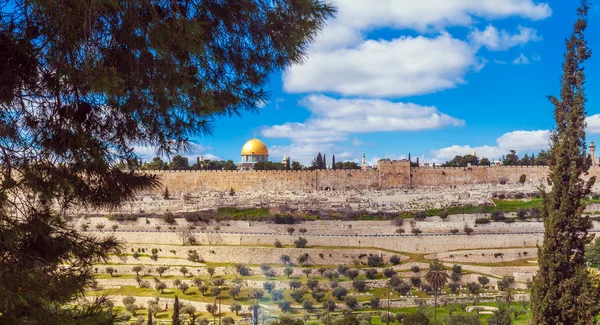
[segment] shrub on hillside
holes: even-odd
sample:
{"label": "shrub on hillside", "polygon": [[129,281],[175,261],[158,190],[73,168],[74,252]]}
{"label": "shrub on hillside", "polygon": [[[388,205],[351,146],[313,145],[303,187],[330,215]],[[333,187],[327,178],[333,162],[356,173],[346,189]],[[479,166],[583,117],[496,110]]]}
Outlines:
{"label": "shrub on hillside", "polygon": [[375,267],[383,265],[383,260],[380,256],[376,255],[370,255],[368,258],[367,265],[372,266],[370,267]]}
{"label": "shrub on hillside", "polygon": [[391,256],[389,260],[391,264],[396,265],[400,264],[401,260],[399,256],[398,255],[394,255],[392,256]]}
{"label": "shrub on hillside", "polygon": [[498,210],[494,211],[493,211],[490,216],[495,221],[501,221],[505,219],[506,218],[503,212]]}
{"label": "shrub on hillside", "polygon": [[525,220],[527,218],[528,214],[528,210],[523,208],[521,208],[517,213],[517,217],[521,220]]}
{"label": "shrub on hillside", "polygon": [[174,224],[176,222],[173,214],[169,212],[168,212],[163,215],[163,219],[166,223],[170,224]]}
{"label": "shrub on hillside", "polygon": [[305,248],[307,243],[307,240],[305,238],[301,237],[298,238],[298,239],[294,241],[294,244],[296,248]]}
{"label": "shrub on hillside", "polygon": [[439,213],[439,217],[443,220],[445,221],[449,215],[448,211],[447,210],[443,210]]}
{"label": "shrub on hillside", "polygon": [[419,211],[414,213],[414,219],[417,220],[421,221],[426,219],[428,216],[427,212],[425,211]]}
{"label": "shrub on hillside", "polygon": [[482,224],[489,224],[491,222],[490,219],[486,218],[478,218],[475,220],[475,224],[481,225]]}

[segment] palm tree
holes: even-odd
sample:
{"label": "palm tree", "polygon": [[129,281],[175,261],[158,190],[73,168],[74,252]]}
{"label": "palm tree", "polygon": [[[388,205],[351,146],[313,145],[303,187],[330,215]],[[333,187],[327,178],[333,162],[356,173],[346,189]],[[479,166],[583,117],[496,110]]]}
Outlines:
{"label": "palm tree", "polygon": [[434,260],[434,261],[430,263],[428,272],[425,276],[425,280],[431,285],[434,290],[434,321],[438,320],[437,319],[437,300],[438,292],[448,281],[449,276],[443,268],[443,266],[438,260]]}

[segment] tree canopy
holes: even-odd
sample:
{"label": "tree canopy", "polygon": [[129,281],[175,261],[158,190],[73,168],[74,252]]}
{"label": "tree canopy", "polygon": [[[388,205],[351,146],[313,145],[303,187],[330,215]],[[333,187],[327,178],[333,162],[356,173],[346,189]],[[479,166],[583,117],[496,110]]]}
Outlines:
{"label": "tree canopy", "polygon": [[[159,185],[156,177],[133,172],[140,164],[133,146],[152,146],[161,154],[171,155],[188,147],[188,137],[208,134],[215,118],[257,110],[257,104],[266,100],[265,86],[273,72],[302,61],[307,46],[335,10],[320,0],[226,1],[202,0],[163,1],[159,0],[63,1],[1,0],[0,7],[0,169],[0,310],[4,322],[14,324],[110,324],[113,316],[105,314],[101,298],[92,304],[62,309],[93,283],[90,266],[116,252],[119,246],[113,238],[97,239],[78,233],[65,224],[63,216],[70,207],[113,207],[134,196],[137,191]],[[63,268],[64,263],[74,267]]]}
{"label": "tree canopy", "polygon": [[586,154],[585,130],[586,126],[586,113],[585,76],[583,64],[591,55],[584,36],[589,6],[587,0],[582,0],[573,32],[566,42],[560,98],[551,95],[550,99],[554,106],[556,129],[551,136],[551,145],[548,157],[549,173],[549,183],[553,186],[550,193],[542,193],[543,199],[542,217],[544,221],[544,240],[542,246],[538,246],[538,258],[539,270],[534,279],[532,290],[532,298],[533,324],[543,325],[558,324],[594,324],[594,317],[598,311],[598,292],[591,284],[586,265],[585,250],[593,237],[587,234],[592,225],[588,216],[582,215],[585,206],[583,200],[596,180],[593,176],[586,182],[580,177],[587,172],[591,164],[591,160]]}

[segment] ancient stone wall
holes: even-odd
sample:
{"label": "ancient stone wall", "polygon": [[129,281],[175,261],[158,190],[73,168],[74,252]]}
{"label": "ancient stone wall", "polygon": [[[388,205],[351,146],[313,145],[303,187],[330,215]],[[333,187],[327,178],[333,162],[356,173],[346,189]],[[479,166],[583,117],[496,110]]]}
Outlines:
{"label": "ancient stone wall", "polygon": [[[475,166],[462,168],[450,167],[441,167],[411,168],[408,161],[398,161],[382,160],[378,162],[378,168],[370,170],[326,170],[304,171],[151,171],[158,175],[163,185],[167,187],[171,193],[175,193],[211,191],[227,191],[232,188],[237,191],[255,191],[260,190],[283,191],[306,191],[364,189],[414,188],[427,187],[446,187],[456,185],[485,184],[497,184],[503,182],[507,184],[514,184],[518,182],[521,175],[526,175],[526,182],[536,186],[544,182],[549,171],[546,166],[517,166],[489,167]],[[592,167],[586,178],[600,175],[600,167]]]}

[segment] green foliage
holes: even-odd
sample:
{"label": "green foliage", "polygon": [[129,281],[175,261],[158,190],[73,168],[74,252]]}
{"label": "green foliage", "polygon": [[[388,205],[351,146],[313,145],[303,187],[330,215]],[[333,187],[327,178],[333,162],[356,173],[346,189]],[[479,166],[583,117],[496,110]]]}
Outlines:
{"label": "green foliage", "polygon": [[301,237],[298,238],[298,239],[294,241],[294,244],[296,248],[305,248],[307,243],[307,240],[305,238]]}
{"label": "green foliage", "polygon": [[144,170],[165,170],[169,168],[169,165],[163,161],[160,157],[154,157],[151,161],[146,163],[142,165],[141,169]]}
{"label": "green foliage", "polygon": [[523,184],[525,183],[527,178],[526,174],[522,174],[521,176],[520,174],[519,181],[522,185]]}
{"label": "green foliage", "polygon": [[172,157],[169,167],[170,170],[186,170],[190,168],[189,166],[188,159],[187,157],[184,157],[180,155],[176,155]]}
{"label": "green foliage", "polygon": [[287,316],[284,315],[275,320],[270,323],[273,325],[305,325],[303,321],[300,319]]}
{"label": "green foliage", "polygon": [[336,169],[341,169],[350,170],[348,169],[354,170],[361,169],[361,167],[358,163],[351,161],[346,161],[344,162],[336,162]]}
{"label": "green foliage", "polygon": [[167,212],[165,214],[164,212],[163,219],[164,221],[169,224],[175,224],[176,222],[173,213]]}
{"label": "green foliage", "polygon": [[[472,155],[458,156],[457,154],[452,160],[447,162],[441,166],[445,167],[466,167],[469,163],[473,166],[475,166],[479,165],[479,159],[476,157]],[[489,164],[489,159],[488,162]]]}
{"label": "green foliage", "polygon": [[586,250],[586,256],[588,263],[592,264],[593,265],[600,266],[600,239],[596,239],[592,244],[590,244]]}
{"label": "green foliage", "polygon": [[556,129],[551,138],[551,145],[548,160],[550,174],[549,179],[553,190],[549,193],[543,193],[544,203],[542,210],[542,217],[545,225],[543,245],[539,248],[538,255],[539,270],[534,280],[532,295],[533,324],[593,324],[599,305],[599,292],[592,287],[585,263],[585,249],[592,237],[588,234],[591,224],[588,216],[582,216],[584,206],[582,201],[589,193],[595,181],[593,176],[587,183],[580,178],[587,172],[591,164],[591,159],[586,156],[585,133],[586,108],[585,79],[583,64],[591,55],[584,36],[589,5],[586,0],[582,0],[578,12],[578,18],[571,36],[566,43],[560,99],[553,96],[549,97],[555,108],[554,112]]}
{"label": "green foliage", "polygon": [[324,159],[321,153],[319,152],[318,154],[312,162],[311,166],[310,168],[314,170],[317,169],[326,169]]}
{"label": "green foliage", "polygon": [[491,325],[512,325],[513,323],[512,321],[510,312],[506,306],[499,306],[498,310],[494,311],[493,316],[488,320],[488,324]]}
{"label": "green foliage", "polygon": [[258,162],[254,164],[254,170],[288,170],[288,169],[287,165],[279,162],[272,162],[268,161],[266,162]]}
{"label": "green foliage", "polygon": [[478,318],[477,315],[459,314],[454,314],[456,315],[449,315],[447,319],[445,324],[448,325],[480,325],[481,323]]}
{"label": "green foliage", "polygon": [[407,315],[403,320],[403,325],[429,325],[431,322],[427,316],[423,311],[418,310],[415,313]]}
{"label": "green foliage", "polygon": [[[273,73],[303,59],[307,46],[335,10],[323,1],[247,1],[242,5],[224,6],[223,2],[190,0],[185,2],[153,1],[40,1],[17,0],[3,3],[0,18],[0,71],[0,126],[0,164],[3,168],[0,198],[0,275],[0,302],[3,324],[105,324],[113,322],[102,298],[88,305],[70,305],[93,283],[89,267],[115,252],[118,246],[112,238],[102,240],[85,237],[66,226],[50,209],[55,204],[66,212],[74,207],[112,208],[159,183],[155,176],[128,172],[139,168],[139,159],[131,146],[142,145],[157,148],[159,152],[171,154],[188,146],[187,137],[210,133],[212,121],[221,116],[256,110],[256,104],[266,99],[265,86]],[[20,216],[7,213],[7,207],[19,205]],[[57,267],[72,264],[75,268]],[[14,202],[15,197],[28,199]]]}

